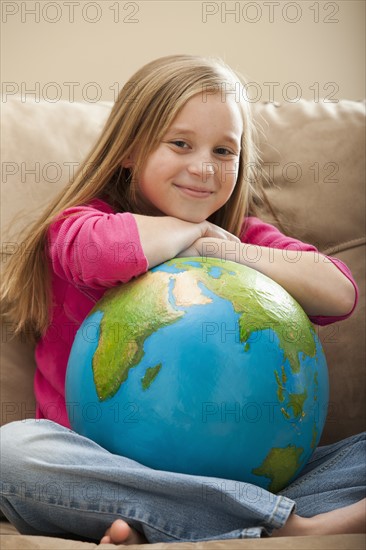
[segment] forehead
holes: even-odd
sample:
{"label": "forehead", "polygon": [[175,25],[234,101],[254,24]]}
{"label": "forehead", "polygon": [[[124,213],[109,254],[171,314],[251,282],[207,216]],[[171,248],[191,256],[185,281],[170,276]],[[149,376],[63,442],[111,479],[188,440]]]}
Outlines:
{"label": "forehead", "polygon": [[207,95],[199,93],[189,99],[177,114],[168,130],[178,129],[183,130],[195,129],[200,130],[208,130],[214,132],[230,133],[240,137],[243,131],[243,117],[240,105],[235,99],[234,95],[229,94],[225,97],[218,93]]}

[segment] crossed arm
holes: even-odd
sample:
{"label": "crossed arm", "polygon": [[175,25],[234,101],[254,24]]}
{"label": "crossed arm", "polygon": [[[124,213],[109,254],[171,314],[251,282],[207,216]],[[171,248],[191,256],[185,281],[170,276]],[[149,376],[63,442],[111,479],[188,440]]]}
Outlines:
{"label": "crossed arm", "polygon": [[199,224],[189,222],[166,216],[158,218],[135,215],[143,250],[151,267],[177,256],[193,256],[212,257],[230,260],[255,269],[271,278],[288,291],[298,302],[309,316],[340,316],[348,314],[353,308],[355,300],[355,288],[351,282],[326,256],[305,251],[285,250],[242,243],[238,238],[219,227],[206,221]]}

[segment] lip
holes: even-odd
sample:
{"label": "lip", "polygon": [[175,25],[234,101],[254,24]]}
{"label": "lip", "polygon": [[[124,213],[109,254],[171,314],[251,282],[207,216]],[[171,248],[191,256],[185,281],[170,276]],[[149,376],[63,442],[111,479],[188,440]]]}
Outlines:
{"label": "lip", "polygon": [[206,198],[212,195],[213,192],[209,190],[200,188],[192,187],[188,187],[175,184],[173,184],[176,188],[180,190],[183,194],[193,197],[198,198]]}

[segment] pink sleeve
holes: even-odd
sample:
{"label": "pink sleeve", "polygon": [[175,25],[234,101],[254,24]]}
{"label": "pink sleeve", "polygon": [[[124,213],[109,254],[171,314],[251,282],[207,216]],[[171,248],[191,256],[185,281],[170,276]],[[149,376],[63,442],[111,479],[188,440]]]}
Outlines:
{"label": "pink sleeve", "polygon": [[326,325],[346,319],[352,314],[357,304],[359,294],[357,285],[348,267],[339,259],[329,256],[320,253],[315,246],[284,235],[275,226],[262,222],[259,218],[253,217],[247,217],[243,225],[240,235],[240,240],[244,243],[273,248],[288,250],[307,251],[314,252],[314,256],[319,262],[321,257],[325,261],[330,261],[350,280],[354,287],[355,291],[355,302],[350,312],[342,316],[308,316],[312,323],[319,325]]}
{"label": "pink sleeve", "polygon": [[129,280],[147,271],[148,263],[141,246],[136,221],[131,213],[115,213],[107,204],[100,200],[95,200],[90,205],[74,207],[65,210],[50,226],[48,236],[50,258],[54,272],[60,277],[78,286],[86,286],[92,288],[100,288],[111,287]]}

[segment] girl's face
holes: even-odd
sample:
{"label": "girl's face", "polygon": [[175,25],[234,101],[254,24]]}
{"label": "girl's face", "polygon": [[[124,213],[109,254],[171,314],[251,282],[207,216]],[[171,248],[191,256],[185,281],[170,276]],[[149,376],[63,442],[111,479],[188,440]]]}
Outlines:
{"label": "girl's face", "polygon": [[238,174],[241,138],[243,130],[242,118],[239,107],[232,94],[228,94],[222,103],[220,94],[210,95],[204,99],[201,92],[189,99],[176,117],[158,146],[148,157],[142,169],[138,183],[138,188],[144,199],[156,215],[169,215],[186,221],[198,223],[203,221],[225,204],[234,190]]}

